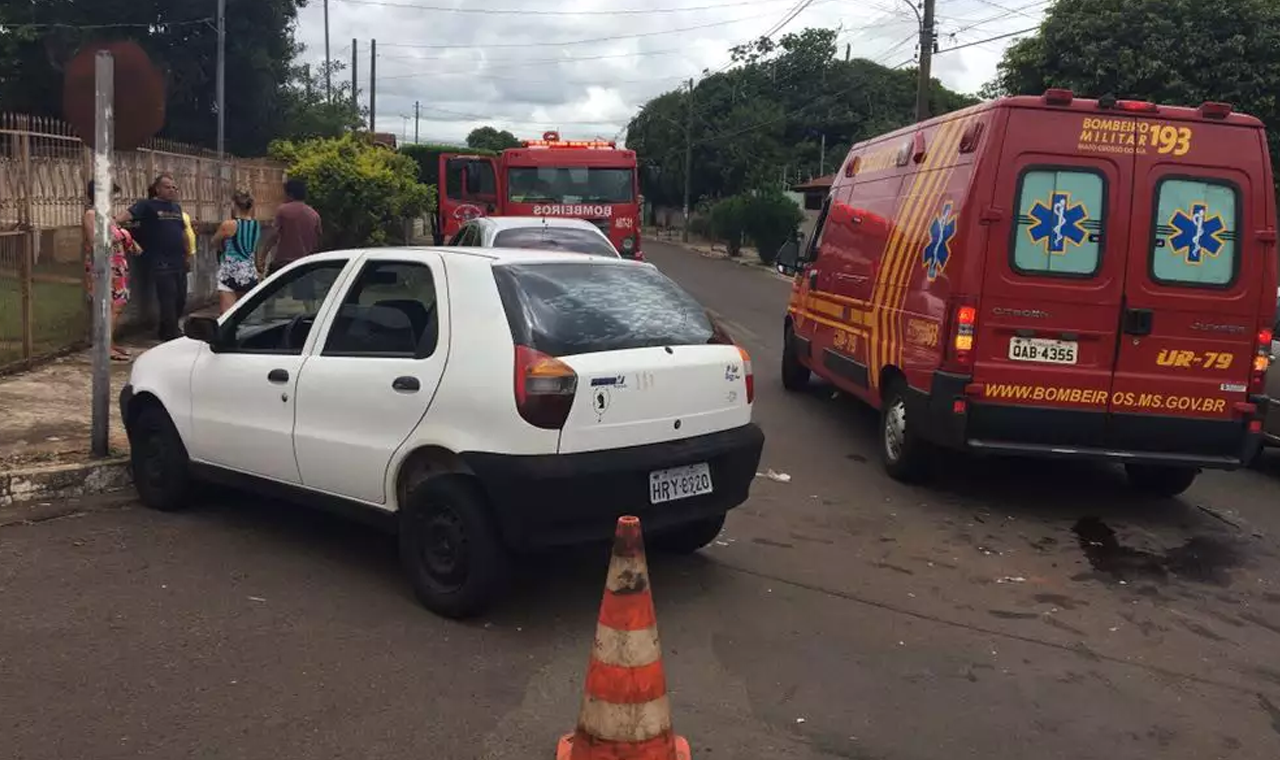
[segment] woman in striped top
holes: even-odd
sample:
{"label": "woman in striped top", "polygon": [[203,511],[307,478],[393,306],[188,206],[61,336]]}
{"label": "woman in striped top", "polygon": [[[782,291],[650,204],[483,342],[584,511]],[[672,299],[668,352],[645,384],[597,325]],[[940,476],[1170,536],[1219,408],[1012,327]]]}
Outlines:
{"label": "woman in striped top", "polygon": [[261,223],[253,218],[254,200],[248,192],[241,190],[232,195],[232,218],[223,222],[214,234],[213,245],[219,256],[218,287],[221,309],[223,314],[242,297],[258,284],[259,278],[255,263],[255,252],[262,232]]}

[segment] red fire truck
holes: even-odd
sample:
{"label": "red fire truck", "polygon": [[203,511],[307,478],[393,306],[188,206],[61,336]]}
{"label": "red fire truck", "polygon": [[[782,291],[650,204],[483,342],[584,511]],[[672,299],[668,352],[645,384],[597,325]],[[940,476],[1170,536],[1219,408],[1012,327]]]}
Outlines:
{"label": "red fire truck", "polygon": [[625,257],[642,259],[640,240],[640,213],[635,151],[620,149],[611,141],[564,141],[556,131],[546,132],[541,140],[526,140],[520,148],[507,149],[498,157],[446,153],[439,156],[438,210],[435,225],[436,244],[449,240],[467,220],[484,215],[567,217],[587,219],[597,225]]}

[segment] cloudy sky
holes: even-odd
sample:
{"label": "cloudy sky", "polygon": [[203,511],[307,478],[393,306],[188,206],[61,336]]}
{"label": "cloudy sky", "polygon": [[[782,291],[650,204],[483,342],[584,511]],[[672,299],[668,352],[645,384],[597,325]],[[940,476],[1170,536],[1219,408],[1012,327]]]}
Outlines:
{"label": "cloudy sky", "polygon": [[[353,37],[358,41],[361,102],[368,105],[370,39],[378,40],[377,129],[413,139],[414,102],[421,102],[420,141],[459,142],[476,126],[489,124],[528,138],[557,127],[565,138],[617,137],[641,104],[707,69],[715,71],[728,65],[728,48],[783,27],[775,36],[809,27],[838,28],[840,50],[890,66],[913,65],[918,20],[907,0],[583,0],[560,4],[527,0],[328,0],[332,57],[350,63]],[[945,52],[934,58],[934,75],[954,89],[973,93],[992,76],[1003,49],[1016,38],[991,39],[1037,26],[1050,0],[936,0],[940,46]],[[324,0],[311,0],[300,16],[298,38],[307,48],[303,59],[316,62],[324,59]]]}

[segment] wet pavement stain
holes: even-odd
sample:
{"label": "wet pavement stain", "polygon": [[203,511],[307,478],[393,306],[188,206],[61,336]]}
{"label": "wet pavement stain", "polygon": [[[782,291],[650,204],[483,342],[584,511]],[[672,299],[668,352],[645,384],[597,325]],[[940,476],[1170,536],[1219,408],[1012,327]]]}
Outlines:
{"label": "wet pavement stain", "polygon": [[[1172,575],[1186,580],[1229,587],[1231,581],[1230,570],[1241,564],[1242,558],[1236,546],[1227,541],[1205,536],[1194,536],[1180,546],[1168,550],[1161,554],[1125,546],[1119,542],[1116,532],[1098,517],[1084,517],[1073,526],[1079,545],[1096,574],[1108,576],[1117,581],[1153,580],[1164,582]],[[1088,578],[1089,573],[1072,577],[1077,580]]]}
{"label": "wet pavement stain", "polygon": [[860,454],[852,453],[846,455],[846,459],[856,462],[861,463],[865,463],[868,461],[867,457]]}
{"label": "wet pavement stain", "polygon": [[1082,629],[1064,622],[1051,615],[1046,615],[1041,619],[1048,625],[1068,632],[1080,636],[1087,636],[1087,633]]}
{"label": "wet pavement stain", "polygon": [[778,541],[762,537],[757,537],[752,539],[754,543],[762,545],[780,548],[794,548],[794,545],[789,543]]}
{"label": "wet pavement stain", "polygon": [[1073,599],[1065,595],[1050,593],[1039,593],[1032,596],[1035,602],[1043,604],[1050,604],[1066,610],[1074,610],[1078,606],[1087,606],[1089,603]]}
{"label": "wet pavement stain", "polygon": [[881,561],[874,563],[874,567],[890,570],[901,574],[910,575],[915,575],[914,571],[907,568]]}
{"label": "wet pavement stain", "polygon": [[1002,610],[992,609],[987,611],[991,616],[1002,619],[1013,620],[1022,620],[1035,619],[1041,617],[1040,613],[1029,613],[1008,611]]}
{"label": "wet pavement stain", "polygon": [[1260,707],[1267,712],[1271,720],[1271,726],[1276,733],[1280,735],[1280,709],[1264,695],[1260,694],[1257,696]]}
{"label": "wet pavement stain", "polygon": [[1253,624],[1267,629],[1277,634],[1280,634],[1280,624],[1274,622],[1254,612],[1246,611],[1239,613],[1240,618]]}
{"label": "wet pavement stain", "polygon": [[1194,621],[1182,619],[1178,619],[1177,622],[1189,631],[1197,635],[1212,641],[1219,642],[1224,642],[1229,640],[1218,634],[1202,624]]}

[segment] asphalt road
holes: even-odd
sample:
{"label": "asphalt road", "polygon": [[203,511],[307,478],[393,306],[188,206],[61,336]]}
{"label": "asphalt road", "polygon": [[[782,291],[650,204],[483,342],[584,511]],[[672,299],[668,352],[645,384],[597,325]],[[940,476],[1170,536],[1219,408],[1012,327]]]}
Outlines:
{"label": "asphalt road", "polygon": [[[1259,471],[1207,474],[1180,500],[1138,499],[1112,467],[940,457],[928,486],[907,487],[886,479],[876,461],[874,413],[820,386],[805,395],[786,395],[778,378],[780,322],[788,284],[767,272],[700,257],[654,242],[650,258],[722,317],[755,357],[758,419],[769,436],[762,468],[790,475],[789,483],[760,478],[715,545],[693,558],[650,557],[676,725],[700,758],[1004,759],[1280,758],[1280,452]],[[392,540],[331,518],[230,493],[213,493],[189,513],[162,516],[132,505],[88,505],[67,517],[0,528],[0,758],[25,758],[552,758],[556,738],[574,724],[604,571],[604,555],[594,548],[529,562],[509,603],[487,619],[465,624],[444,621],[419,609],[399,576]]]}

